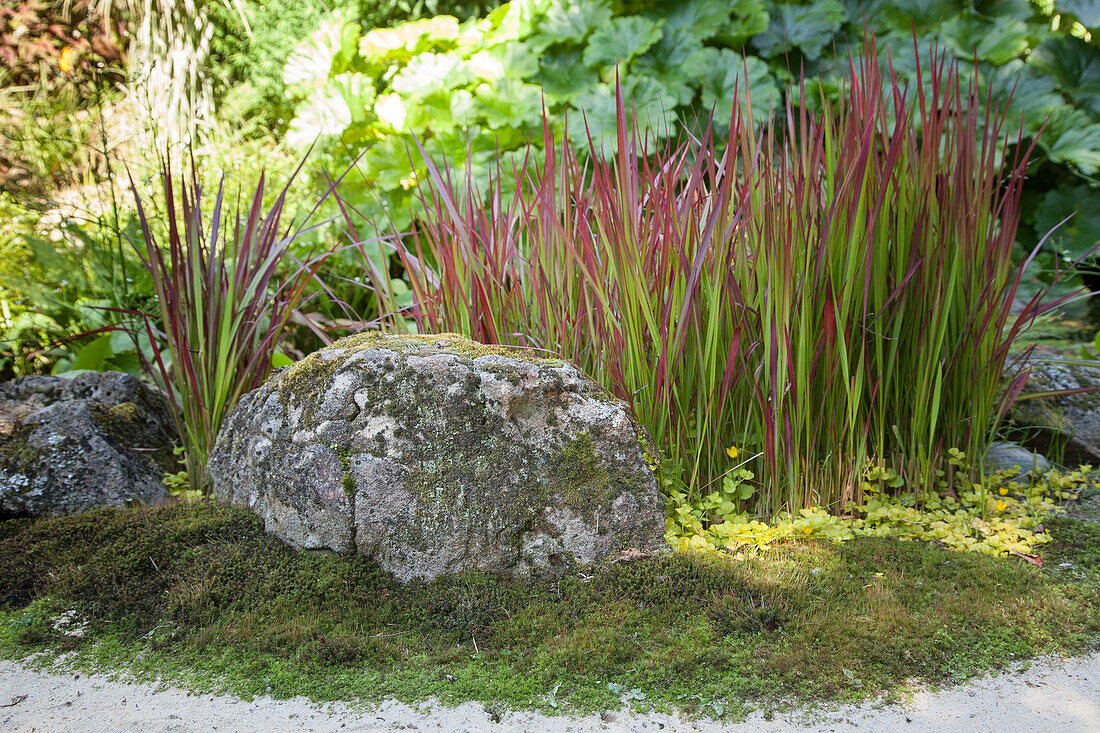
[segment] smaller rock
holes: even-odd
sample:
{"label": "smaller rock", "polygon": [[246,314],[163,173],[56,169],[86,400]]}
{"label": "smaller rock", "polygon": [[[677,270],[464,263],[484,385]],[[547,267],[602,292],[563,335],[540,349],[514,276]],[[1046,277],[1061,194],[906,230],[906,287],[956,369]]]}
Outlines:
{"label": "smaller rock", "polygon": [[33,376],[0,384],[0,517],[74,513],[100,507],[155,503],[169,498],[161,477],[176,468],[177,463],[172,453],[176,432],[169,407],[163,399],[131,375],[116,372],[86,373],[73,379]]}
{"label": "smaller rock", "polygon": [[1093,365],[1072,356],[1046,349],[1035,351],[1023,367],[1031,371],[1024,394],[1042,394],[1046,396],[1017,400],[1009,412],[1009,420],[1012,425],[1026,432],[1028,437],[1022,442],[1028,447],[1055,458],[1066,465],[1100,464],[1100,361]]}
{"label": "smaller rock", "polygon": [[1000,471],[1006,470],[1011,471],[1010,480],[1025,481],[1038,478],[1050,470],[1052,464],[1042,455],[1034,452],[1016,443],[999,441],[991,444],[987,453],[984,464],[987,475]]}

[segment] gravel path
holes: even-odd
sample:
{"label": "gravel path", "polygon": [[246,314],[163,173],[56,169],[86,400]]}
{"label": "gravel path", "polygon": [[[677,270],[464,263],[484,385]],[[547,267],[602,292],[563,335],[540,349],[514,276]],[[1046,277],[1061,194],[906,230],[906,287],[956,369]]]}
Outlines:
{"label": "gravel path", "polygon": [[916,733],[939,731],[995,731],[999,733],[1100,733],[1100,653],[1083,658],[1040,661],[1027,670],[987,678],[942,691],[916,691],[905,704],[860,706],[779,714],[769,721],[757,713],[741,724],[728,725],[713,721],[684,721],[665,715],[629,714],[623,711],[579,718],[549,717],[524,711],[494,716],[478,703],[467,703],[453,708],[434,703],[419,709],[390,701],[371,711],[340,703],[316,705],[302,698],[278,701],[267,698],[246,701],[230,696],[194,695],[183,690],[152,685],[115,682],[103,676],[40,672],[9,661],[0,661],[0,731],[60,733],[94,731],[158,733],[204,731],[332,732],[397,730],[493,732],[616,731],[640,732],[719,731],[763,733],[794,730],[839,731],[865,730]]}

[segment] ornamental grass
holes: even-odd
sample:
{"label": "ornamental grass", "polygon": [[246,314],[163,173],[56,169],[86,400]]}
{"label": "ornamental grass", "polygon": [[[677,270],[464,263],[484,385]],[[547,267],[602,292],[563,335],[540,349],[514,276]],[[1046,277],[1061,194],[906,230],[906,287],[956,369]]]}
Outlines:
{"label": "ornamental grass", "polygon": [[471,172],[437,167],[422,148],[429,175],[420,185],[423,206],[415,232],[385,242],[401,261],[414,299],[400,304],[389,274],[368,264],[384,329],[457,332],[483,342],[545,349],[573,361],[632,408],[668,457],[660,473],[666,489],[698,498],[713,492],[731,471],[738,471],[735,509],[764,516],[816,506],[834,510],[862,500],[862,477],[869,466],[887,467],[898,476],[896,491],[925,492],[960,469],[948,460],[952,447],[964,451],[978,468],[998,423],[1027,380],[1025,370],[1005,382],[1012,344],[1037,316],[1058,304],[1033,297],[1012,313],[1027,264],[1012,260],[1029,148],[989,94],[940,54],[918,57],[916,84],[904,84],[872,41],[847,63],[838,100],[818,99],[800,84],[762,127],[753,125],[751,88],[735,103],[721,154],[712,127],[672,145],[647,140],[619,94],[617,138],[611,149],[575,148],[548,123],[519,165],[498,170],[489,187],[477,190]]}

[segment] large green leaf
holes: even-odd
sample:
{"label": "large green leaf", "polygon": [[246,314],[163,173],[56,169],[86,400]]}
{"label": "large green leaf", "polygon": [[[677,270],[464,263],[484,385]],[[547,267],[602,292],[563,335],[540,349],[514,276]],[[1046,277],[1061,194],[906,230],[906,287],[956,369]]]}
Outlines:
{"label": "large green leaf", "polygon": [[1034,225],[1037,233],[1042,236],[1054,229],[1064,219],[1071,217],[1050,235],[1050,244],[1073,259],[1086,253],[1100,241],[1100,217],[1095,216],[1095,212],[1100,211],[1100,192],[1084,184],[1075,186],[1064,185],[1046,193],[1036,210]]}
{"label": "large green leaf", "polygon": [[288,56],[284,67],[283,80],[287,86],[306,86],[326,80],[333,66],[333,61],[341,54],[344,35],[343,30],[347,22],[342,11],[337,11],[321,22],[320,27],[300,42]]}
{"label": "large green leaf", "polygon": [[[459,93],[465,93],[466,97],[470,96],[467,90],[449,90],[435,92],[415,99],[407,108],[408,114],[404,128],[422,136],[424,130],[429,130],[433,133],[438,134],[450,131],[456,127],[465,123],[467,117],[461,114],[456,116],[455,100],[459,98]],[[462,112],[461,106],[457,111]]]}
{"label": "large green leaf", "polygon": [[102,371],[107,367],[109,359],[115,354],[111,346],[112,334],[104,334],[94,339],[90,342],[76,349],[74,359],[68,366],[68,371]]}
{"label": "large green leaf", "polygon": [[341,135],[352,122],[365,119],[374,101],[375,91],[370,79],[362,74],[346,73],[329,79],[324,85],[313,90],[299,106],[286,134],[286,142],[295,147],[307,147],[320,137]]}
{"label": "large green leaf", "polygon": [[374,144],[364,153],[359,166],[370,183],[383,190],[401,189],[403,182],[408,182],[413,175],[421,173],[422,167],[414,140],[410,135],[389,135]]}
{"label": "large green leaf", "polygon": [[1050,76],[1077,107],[1086,110],[1095,117],[1100,115],[1100,49],[1080,39],[1064,36],[1047,40],[1031,54],[1028,63]]}
{"label": "large green leaf", "polygon": [[533,124],[541,117],[542,103],[542,92],[539,86],[511,79],[503,79],[494,84],[481,84],[474,91],[478,111],[482,114],[489,127],[493,129],[504,127],[525,128]]}
{"label": "large green leaf", "polygon": [[456,52],[441,53],[427,52],[414,56],[403,69],[394,76],[390,85],[393,90],[400,95],[417,97],[462,86],[473,82],[474,75]]}
{"label": "large green leaf", "polygon": [[731,4],[722,0],[687,0],[683,2],[667,3],[658,7],[653,16],[663,21],[664,34],[677,33],[678,38],[692,38],[698,42],[713,37],[728,24],[734,8]]}
{"label": "large green leaf", "polygon": [[914,30],[920,35],[943,22],[965,11],[966,5],[963,0],[890,0],[880,3],[873,3],[871,8],[859,0],[848,0],[850,21],[861,26],[864,17],[894,31],[904,34],[911,34]]}
{"label": "large green leaf", "polygon": [[592,34],[583,56],[585,64],[592,67],[612,66],[618,63],[627,63],[636,56],[643,53],[661,38],[661,23],[638,16],[616,18],[596,29]]}
{"label": "large green leaf", "polygon": [[[489,46],[520,41],[531,42],[537,40],[532,38],[544,21],[544,10],[547,3],[543,0],[515,0],[502,5],[487,16],[491,28],[485,33],[482,45]],[[535,51],[541,50],[542,46]]]}
{"label": "large green leaf", "polygon": [[728,46],[740,47],[750,39],[764,32],[769,24],[769,16],[763,0],[734,0],[730,5],[729,20],[718,30],[717,39]]}
{"label": "large green leaf", "polygon": [[460,35],[459,22],[453,17],[444,15],[400,24],[391,28],[377,28],[364,35],[359,42],[359,52],[365,59],[376,62],[407,59],[420,52],[432,48],[453,48]]}
{"label": "large green leaf", "polygon": [[698,81],[686,72],[684,66],[691,56],[703,48],[702,43],[695,34],[680,28],[665,26],[661,40],[633,62],[632,71],[658,81],[664,88],[666,96],[677,105],[687,105],[693,100],[698,87]]}
{"label": "large green leaf", "polygon": [[537,50],[525,43],[507,43],[491,47],[473,54],[468,63],[470,70],[481,80],[493,82],[503,78],[524,79],[536,74],[539,68],[539,56]]}
{"label": "large green leaf", "polygon": [[536,27],[537,32],[556,42],[583,42],[588,35],[611,20],[612,12],[608,0],[552,0],[545,17]]}
{"label": "large green leaf", "polygon": [[[577,97],[577,109],[570,110],[567,116],[569,137],[575,147],[587,148],[589,134],[596,148],[609,155],[617,150],[617,101],[614,87],[608,84],[601,85]],[[636,125],[637,130],[644,135],[648,150],[652,150],[657,139],[666,138],[672,133],[671,127],[676,118],[673,101],[667,98],[661,83],[641,76],[634,76],[623,88],[623,98],[628,125]]]}
{"label": "large green leaf", "polygon": [[1043,75],[1030,65],[1015,59],[1002,66],[994,67],[991,71],[987,66],[983,71],[989,83],[994,99],[1002,108],[1008,103],[1005,118],[1007,132],[1014,133],[1018,128],[1022,119],[1025,130],[1034,132],[1043,123],[1049,113],[1063,104],[1062,98],[1055,90],[1053,81],[1048,77]]}
{"label": "large green leaf", "polygon": [[1086,113],[1066,106],[1058,109],[1053,112],[1046,128],[1039,139],[1040,147],[1045,151],[1052,162],[1071,164],[1087,175],[1095,174],[1100,168],[1100,124],[1094,123]]}
{"label": "large green leaf", "polygon": [[1036,13],[1036,7],[1028,0],[974,0],[973,5],[974,12],[988,18],[1011,18],[1023,21],[1031,20]]}
{"label": "large green leaf", "polygon": [[753,43],[766,58],[782,55],[789,47],[797,47],[806,58],[812,61],[820,58],[822,52],[832,39],[848,15],[839,0],[817,0],[811,5],[783,5],[772,12],[771,21],[766,31],[753,39]]}
{"label": "large green leaf", "polygon": [[729,124],[736,95],[743,110],[747,111],[750,100],[754,122],[759,123],[767,119],[770,113],[781,103],[782,97],[766,63],[755,57],[744,57],[728,49],[705,48],[692,56],[685,64],[685,71],[701,81],[703,111],[708,112],[713,109],[716,126],[723,127]]}
{"label": "large green leaf", "polygon": [[595,87],[600,81],[598,74],[583,63],[582,50],[574,48],[563,48],[543,55],[540,61],[540,70],[533,80],[541,85],[550,103],[572,102],[578,95]]}
{"label": "large green leaf", "polygon": [[1003,64],[1023,54],[1029,48],[1029,26],[1024,21],[1001,17],[994,19],[986,19],[969,16],[958,16],[940,25],[940,33],[943,40],[963,57],[969,58],[976,54],[979,60],[988,61],[995,64]]}

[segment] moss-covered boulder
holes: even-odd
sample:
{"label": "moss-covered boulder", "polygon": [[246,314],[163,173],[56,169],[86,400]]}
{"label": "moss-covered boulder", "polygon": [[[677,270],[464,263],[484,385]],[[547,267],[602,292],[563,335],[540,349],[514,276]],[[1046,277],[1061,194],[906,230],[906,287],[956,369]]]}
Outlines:
{"label": "moss-covered boulder", "polygon": [[480,345],[458,336],[393,336],[370,334],[345,339],[274,375],[265,385],[245,396],[224,422],[208,467],[218,497],[256,510],[270,532],[297,547],[370,555],[401,580],[426,579],[467,569],[498,570],[516,574],[598,561],[629,547],[661,549],[665,527],[663,500],[648,462],[646,433],[630,416],[627,408],[566,362],[539,358],[528,352]]}
{"label": "moss-covered boulder", "polygon": [[36,375],[0,384],[0,516],[73,513],[106,506],[117,507],[137,503],[156,503],[169,497],[162,476],[176,465],[172,450],[176,434],[170,410],[164,400],[130,375],[117,372],[87,372],[72,379]]}

